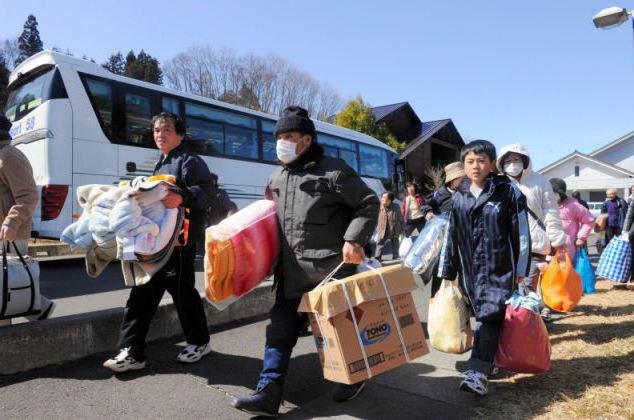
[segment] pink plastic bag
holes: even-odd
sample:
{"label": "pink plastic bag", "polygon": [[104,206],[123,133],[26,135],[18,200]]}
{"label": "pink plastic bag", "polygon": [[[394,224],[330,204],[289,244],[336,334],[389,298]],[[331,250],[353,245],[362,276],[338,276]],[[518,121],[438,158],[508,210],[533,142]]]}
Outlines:
{"label": "pink plastic bag", "polygon": [[[514,306],[512,303],[507,305],[505,316],[502,326],[494,364],[501,369],[519,373],[543,373],[549,371],[551,364],[551,348],[548,333],[545,325],[539,314],[521,305]],[[517,294],[512,298],[524,299]]]}

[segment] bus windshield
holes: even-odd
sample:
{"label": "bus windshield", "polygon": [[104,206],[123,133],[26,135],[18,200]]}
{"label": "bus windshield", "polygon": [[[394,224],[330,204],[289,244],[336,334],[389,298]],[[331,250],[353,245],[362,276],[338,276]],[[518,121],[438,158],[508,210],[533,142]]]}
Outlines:
{"label": "bus windshield", "polygon": [[5,114],[8,119],[13,122],[21,118],[47,100],[48,82],[54,70],[51,69],[34,77],[24,83],[18,83],[16,88],[10,88],[5,109]]}

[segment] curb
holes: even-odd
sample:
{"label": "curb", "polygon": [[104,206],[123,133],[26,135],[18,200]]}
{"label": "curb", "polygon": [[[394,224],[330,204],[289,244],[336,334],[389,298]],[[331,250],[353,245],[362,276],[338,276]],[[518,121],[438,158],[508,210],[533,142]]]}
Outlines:
{"label": "curb", "polygon": [[[93,354],[116,350],[119,328],[123,314],[123,307],[40,321],[17,324],[10,327],[0,327],[0,375],[8,375],[49,365],[80,359]],[[221,312],[205,301],[204,305],[208,326],[218,326],[267,314],[274,302],[275,294],[271,292],[271,282],[266,282]],[[180,323],[174,305],[170,302],[159,307],[152,321],[147,341],[182,335]]]}

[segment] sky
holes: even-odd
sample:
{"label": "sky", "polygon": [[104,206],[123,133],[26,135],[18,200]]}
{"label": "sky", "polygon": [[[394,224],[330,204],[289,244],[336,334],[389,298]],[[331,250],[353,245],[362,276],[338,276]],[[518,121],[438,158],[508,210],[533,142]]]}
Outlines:
{"label": "sky", "polygon": [[464,139],[487,138],[499,147],[519,141],[530,150],[535,167],[540,168],[576,150],[587,153],[633,130],[634,44],[632,22],[610,31],[595,29],[590,18],[603,8],[615,5],[634,9],[634,0],[536,0],[524,2],[498,0],[376,1],[325,0],[309,1],[276,0],[156,1],[30,1],[0,0],[0,39],[19,36],[28,13],[36,15],[45,49],[56,47],[103,62],[112,52],[144,49],[163,61],[196,44],[233,48],[237,53],[278,54],[337,90],[345,99],[360,95],[373,106],[408,101],[422,120],[452,118]]}

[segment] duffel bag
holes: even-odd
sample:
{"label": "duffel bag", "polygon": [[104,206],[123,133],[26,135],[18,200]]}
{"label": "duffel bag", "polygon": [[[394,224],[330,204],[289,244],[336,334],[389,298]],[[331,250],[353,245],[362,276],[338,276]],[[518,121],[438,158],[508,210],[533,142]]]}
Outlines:
{"label": "duffel bag", "polygon": [[[0,319],[7,319],[20,316],[34,315],[40,313],[40,300],[39,277],[40,272],[38,263],[27,256],[23,257],[14,243],[3,242],[2,267],[2,280],[0,283]],[[16,255],[8,255],[11,245]]]}

